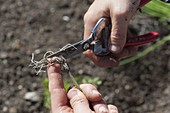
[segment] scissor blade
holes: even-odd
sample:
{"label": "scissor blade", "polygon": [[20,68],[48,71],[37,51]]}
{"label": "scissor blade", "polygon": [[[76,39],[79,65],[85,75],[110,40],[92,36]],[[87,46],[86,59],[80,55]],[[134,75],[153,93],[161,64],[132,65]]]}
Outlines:
{"label": "scissor blade", "polygon": [[71,44],[69,45],[64,46],[63,48],[56,52],[48,56],[47,57],[47,58],[51,58],[55,56],[62,56],[66,59],[72,57],[81,53],[85,51],[83,48],[83,42],[85,41],[81,41],[79,42],[78,42],[72,45]]}

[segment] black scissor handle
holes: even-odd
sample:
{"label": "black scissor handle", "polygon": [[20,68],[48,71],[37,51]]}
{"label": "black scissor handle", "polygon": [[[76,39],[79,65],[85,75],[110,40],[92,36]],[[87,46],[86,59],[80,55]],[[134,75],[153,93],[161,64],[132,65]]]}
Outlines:
{"label": "black scissor handle", "polygon": [[92,34],[94,38],[94,44],[93,51],[96,55],[103,56],[104,56],[110,53],[109,47],[108,42],[109,44],[109,39],[111,31],[111,20],[108,18],[103,18],[99,19],[92,31]]}
{"label": "black scissor handle", "polygon": [[170,0],[160,0],[167,3],[170,3]]}
{"label": "black scissor handle", "polygon": [[[96,55],[100,56],[104,56],[109,54],[110,52],[109,46],[109,42],[111,31],[111,20],[108,18],[101,18],[97,23],[92,31],[92,34],[94,38],[93,38],[94,40],[93,51]],[[159,36],[160,35],[156,32],[151,32],[143,35],[130,37],[127,37],[127,39],[124,47],[131,46],[140,46],[145,44],[151,42],[155,41]]]}

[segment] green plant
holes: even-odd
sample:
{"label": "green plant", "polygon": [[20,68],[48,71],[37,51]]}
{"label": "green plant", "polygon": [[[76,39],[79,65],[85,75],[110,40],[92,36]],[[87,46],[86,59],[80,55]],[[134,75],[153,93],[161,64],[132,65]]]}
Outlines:
{"label": "green plant", "polygon": [[121,61],[120,64],[120,65],[124,65],[134,61],[141,58],[141,57],[146,56],[146,55],[154,50],[162,45],[168,41],[170,41],[170,35],[167,36],[163,38],[159,41],[154,44],[143,51],[138,53],[138,54],[134,56]]}
{"label": "green plant", "polygon": [[99,77],[93,77],[85,75],[81,75],[83,76],[79,76],[75,77],[75,80],[78,81],[79,84],[87,84],[100,85],[102,84],[102,79],[101,81]]}
{"label": "green plant", "polygon": [[[166,19],[170,19],[170,9],[169,4],[166,4],[162,2],[159,1],[161,0],[154,0],[149,3],[150,4],[145,5],[142,9],[145,13],[153,17],[159,18],[158,19],[158,21],[162,22],[168,20]],[[164,44],[165,43],[170,40],[170,35],[169,35],[167,36],[166,36],[159,41],[154,44],[148,48],[143,51],[138,53],[137,55],[126,59],[121,61],[120,64],[123,65],[127,64],[136,60],[142,57],[147,55],[149,53],[153,51],[157,48]],[[85,75],[81,76],[77,76],[70,79],[75,80],[75,81],[70,82],[69,80],[65,80],[64,82],[64,86],[66,90],[67,91],[70,86],[76,81],[78,84],[84,83],[82,84],[89,83],[94,85],[98,85],[102,84],[102,82],[99,77],[93,77]],[[44,77],[43,82],[45,88],[44,105],[46,108],[50,108],[50,96],[48,86],[48,79]],[[170,27],[166,25],[168,29]]]}
{"label": "green plant", "polygon": [[170,19],[170,12],[169,14],[170,10],[170,4],[165,3],[160,1],[161,0],[153,0],[147,4],[142,8],[143,12],[144,12],[149,15],[153,17],[157,17],[159,20],[160,21],[165,21],[166,19]]}
{"label": "green plant", "polygon": [[[170,4],[165,4],[167,3],[162,2],[159,0],[153,0],[150,2],[142,8],[143,12],[144,12],[150,16],[153,17],[155,17],[159,20],[157,21],[163,22],[169,19],[170,19]],[[125,59],[120,62],[120,65],[124,65],[134,61],[142,57],[147,55],[149,53],[153,51],[160,46],[170,40],[170,35],[166,36],[151,46],[144,50],[140,52],[135,56]],[[170,26],[168,26],[167,24],[165,25],[168,30],[170,27]]]}
{"label": "green plant", "polygon": [[170,4],[165,3],[160,1],[161,0],[153,0],[147,4],[142,8],[143,12],[149,15],[149,16],[157,18],[159,22],[160,21],[163,25],[164,23],[164,26],[168,28],[169,29],[170,29],[170,25],[166,23],[168,22],[166,21],[170,21],[170,12],[169,14],[170,10]]}
{"label": "green plant", "polygon": [[[92,77],[85,75],[82,76],[77,76],[73,79],[79,84],[84,84],[88,83],[86,84],[90,83],[88,84],[98,85],[102,84],[102,79],[101,81],[99,77]],[[49,108],[50,108],[50,95],[48,87],[48,79],[47,78],[43,78],[43,84],[45,88],[44,101],[43,100],[44,107]],[[67,92],[69,88],[69,87],[73,85],[74,85],[73,81],[68,80],[70,79],[67,80],[68,79],[64,80],[64,87]]]}
{"label": "green plant", "polygon": [[50,95],[48,87],[48,83],[49,83],[47,78],[43,78],[43,80],[42,80],[45,90],[43,103],[44,107],[49,108],[50,108]]}

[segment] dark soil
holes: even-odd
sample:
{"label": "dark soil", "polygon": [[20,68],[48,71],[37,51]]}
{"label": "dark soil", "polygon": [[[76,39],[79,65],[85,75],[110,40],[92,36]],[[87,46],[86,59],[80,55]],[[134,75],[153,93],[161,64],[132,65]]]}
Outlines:
{"label": "dark soil", "polygon": [[[44,87],[41,80],[47,75],[45,73],[40,76],[36,76],[29,66],[32,52],[36,54],[37,59],[40,59],[46,51],[50,50],[55,51],[57,50],[66,44],[76,42],[82,39],[83,35],[83,17],[86,11],[92,2],[92,0],[75,0],[71,1],[65,0],[49,0],[51,1],[43,0],[0,0],[0,65],[0,113],[46,113],[51,111],[43,106],[44,91]],[[170,113],[170,42],[166,43],[148,55],[136,61],[129,64],[111,69],[104,69],[96,66],[83,55],[80,55],[69,60],[72,71],[74,75],[80,75],[99,76],[103,82],[98,88],[103,95],[107,103],[115,104],[119,109],[121,113]],[[130,29],[136,32],[134,33],[144,33],[155,30],[159,32],[162,37],[169,32],[164,26],[155,19],[148,17],[141,13],[133,19]],[[27,101],[23,98],[27,92],[36,92],[40,98],[35,102]],[[148,47],[148,45],[140,49]]]}

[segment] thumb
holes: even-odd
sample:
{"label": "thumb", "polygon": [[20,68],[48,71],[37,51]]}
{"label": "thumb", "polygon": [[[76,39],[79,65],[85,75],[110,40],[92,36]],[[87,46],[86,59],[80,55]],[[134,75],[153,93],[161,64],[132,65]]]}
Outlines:
{"label": "thumb", "polygon": [[127,30],[128,24],[127,24],[128,22],[123,18],[125,17],[113,17],[115,18],[111,18],[112,24],[111,34],[110,39],[110,46],[109,44],[110,48],[110,51],[113,53],[118,53],[122,50],[124,46],[126,41]]}

